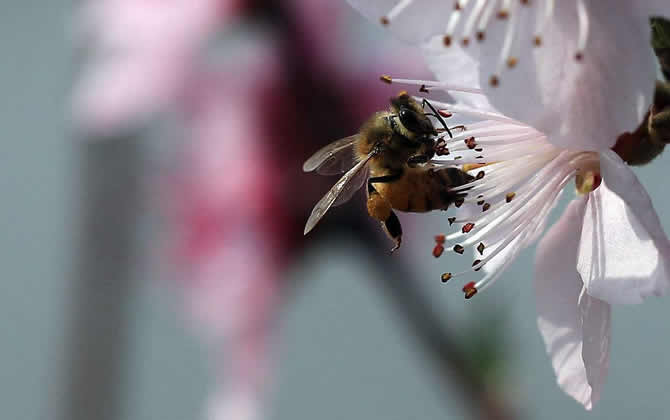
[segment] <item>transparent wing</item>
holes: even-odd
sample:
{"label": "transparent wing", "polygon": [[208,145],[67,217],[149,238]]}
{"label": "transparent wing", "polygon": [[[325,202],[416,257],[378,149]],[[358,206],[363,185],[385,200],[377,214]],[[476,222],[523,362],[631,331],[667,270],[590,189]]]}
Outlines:
{"label": "transparent wing", "polygon": [[312,155],[303,165],[303,172],[310,172],[316,170],[319,174],[326,175],[332,175],[344,173],[353,166],[355,162],[353,150],[354,143],[358,140],[359,133],[351,136],[340,139],[325,146]]}
{"label": "transparent wing", "polygon": [[359,189],[365,184],[367,180],[369,175],[369,171],[364,169],[360,170],[343,186],[342,190],[337,197],[331,206],[338,206],[345,203],[350,200]]}
{"label": "transparent wing", "polygon": [[332,206],[341,204],[350,199],[353,195],[364,183],[367,177],[367,163],[373,155],[372,152],[367,158],[359,162],[335,183],[335,184],[314,207],[306,224],[304,232],[305,235],[311,231],[314,227]]}

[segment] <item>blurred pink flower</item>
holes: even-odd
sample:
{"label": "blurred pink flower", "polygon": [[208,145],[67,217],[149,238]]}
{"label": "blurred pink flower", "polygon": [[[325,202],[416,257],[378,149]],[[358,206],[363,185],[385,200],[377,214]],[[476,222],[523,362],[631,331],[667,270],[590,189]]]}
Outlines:
{"label": "blurred pink flower", "polygon": [[76,34],[79,38],[78,43],[85,47],[88,57],[80,79],[74,89],[74,120],[87,131],[104,135],[136,123],[169,105],[181,94],[183,85],[198,64],[198,54],[212,33],[230,18],[239,6],[240,0],[101,0],[85,2],[79,11]]}
{"label": "blurred pink flower", "polygon": [[282,176],[267,147],[271,139],[258,122],[258,110],[262,108],[265,86],[276,82],[277,59],[274,50],[257,46],[233,59],[221,69],[209,69],[199,73],[195,84],[189,86],[189,97],[183,102],[187,131],[184,153],[177,176],[169,179],[172,212],[168,221],[174,230],[170,267],[175,268],[190,313],[211,348],[215,359],[219,361],[216,371],[219,384],[211,398],[208,416],[212,419],[258,419],[261,401],[270,377],[271,345],[274,321],[279,303],[280,281],[283,271],[281,240],[284,217],[279,206],[276,181]]}

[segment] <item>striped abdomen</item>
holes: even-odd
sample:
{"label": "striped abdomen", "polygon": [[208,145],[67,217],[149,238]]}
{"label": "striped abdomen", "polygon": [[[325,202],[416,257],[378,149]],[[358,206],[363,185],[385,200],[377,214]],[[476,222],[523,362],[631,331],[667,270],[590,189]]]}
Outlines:
{"label": "striped abdomen", "polygon": [[457,199],[463,196],[451,191],[451,188],[468,183],[473,177],[456,168],[446,168],[437,170],[417,168],[405,169],[402,177],[396,181],[385,183],[372,183],[380,195],[390,203],[392,208],[404,212],[426,212],[440,209],[445,210]]}

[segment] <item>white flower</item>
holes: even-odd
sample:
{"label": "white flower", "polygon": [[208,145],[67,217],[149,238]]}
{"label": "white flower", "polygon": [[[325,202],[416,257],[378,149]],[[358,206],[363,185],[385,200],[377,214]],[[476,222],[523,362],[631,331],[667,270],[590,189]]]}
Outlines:
{"label": "white flower", "polygon": [[663,0],[622,0],[600,1],[574,0],[529,0],[525,1],[465,0],[455,1],[433,0],[348,0],[352,5],[378,24],[382,20],[387,23],[386,27],[400,37],[422,45],[429,64],[440,80],[468,86],[481,86],[495,108],[550,135],[549,140],[559,146],[595,150],[612,146],[618,135],[637,126],[651,99],[656,66],[649,44],[650,32],[648,18],[654,15],[670,15],[670,2]]}
{"label": "white flower", "polygon": [[443,164],[490,163],[470,170],[478,179],[460,189],[467,195],[459,216],[448,219],[461,229],[443,238],[460,254],[470,245],[479,254],[470,269],[459,273],[445,273],[443,280],[482,269],[485,274],[480,280],[465,284],[466,298],[491,285],[521,250],[537,239],[544,229],[546,218],[564,187],[574,180],[581,196],[573,201],[538,246],[535,278],[539,326],[561,388],[589,410],[598,399],[608,371],[610,334],[610,303],[639,303],[646,297],[666,292],[669,281],[670,245],[647,194],[629,167],[611,149],[618,136],[627,131],[633,131],[642,121],[651,101],[655,77],[655,64],[649,41],[649,16],[670,14],[670,3],[666,0],[601,2],[581,0],[510,1],[462,0],[453,2],[399,0],[349,1],[364,14],[407,40],[421,44],[429,63],[441,82],[393,79],[397,82],[425,85],[423,90],[443,89],[455,96],[460,105],[437,104],[451,113],[478,120],[444,146],[451,152]]}

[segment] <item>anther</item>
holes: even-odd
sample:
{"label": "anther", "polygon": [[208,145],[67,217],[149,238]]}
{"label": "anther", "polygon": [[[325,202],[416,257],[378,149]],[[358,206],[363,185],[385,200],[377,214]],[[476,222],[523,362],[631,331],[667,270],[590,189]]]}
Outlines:
{"label": "anther", "polygon": [[472,268],[473,266],[474,271],[479,271],[481,268],[481,266],[477,267],[477,265],[481,263],[481,260],[477,259],[478,260],[473,261]]}
{"label": "anther", "polygon": [[462,7],[459,1],[457,1],[454,6],[454,10],[462,10]]}
{"label": "anther", "polygon": [[518,59],[515,57],[509,57],[506,62],[509,69],[510,68],[514,68],[518,62]]}
{"label": "anther", "polygon": [[482,152],[483,150],[483,148],[475,148],[474,150],[477,152]]}
{"label": "anther", "polygon": [[486,203],[482,206],[482,210],[483,212],[487,211],[491,206],[490,203]]}
{"label": "anther", "polygon": [[448,220],[450,226],[456,221],[456,217],[449,217]]}
{"label": "anther", "polygon": [[523,5],[527,5],[531,2],[528,0],[520,0],[520,3]]}
{"label": "anther", "polygon": [[465,294],[465,299],[469,299],[477,293],[477,290],[474,282],[470,282],[465,285],[464,286],[462,290]]}
{"label": "anther", "polygon": [[509,11],[505,9],[501,9],[503,10],[498,11],[496,16],[498,17],[496,18],[503,20],[503,19],[507,19],[509,16]]}
{"label": "anther", "polygon": [[439,243],[435,245],[435,246],[432,253],[435,258],[436,258],[440,257],[443,253],[444,251],[444,247],[440,244]]}
{"label": "anther", "polygon": [[444,45],[448,47],[450,46],[452,41],[451,36],[447,35],[445,35],[443,39],[443,41]]}
{"label": "anther", "polygon": [[476,176],[477,181],[478,180],[482,179],[485,175],[485,171],[479,171]]}
{"label": "anther", "polygon": [[438,244],[444,244],[446,240],[446,236],[444,234],[440,234],[435,236],[435,242]]}
{"label": "anther", "polygon": [[465,139],[464,142],[469,149],[474,149],[477,145],[477,144],[474,137],[473,138],[472,136]]}
{"label": "anther", "polygon": [[389,75],[382,75],[381,77],[380,75],[380,80],[388,84],[392,84],[392,77]]}
{"label": "anther", "polygon": [[388,26],[390,23],[390,21],[388,17],[384,16],[380,18],[380,23],[384,26]]}
{"label": "anther", "polygon": [[459,254],[463,254],[464,252],[464,247],[458,244],[457,244],[453,246],[453,251]]}
{"label": "anther", "polygon": [[575,55],[575,60],[579,62],[583,60],[583,53],[581,52],[577,52]]}
{"label": "anther", "polygon": [[463,205],[464,201],[464,198],[459,198],[454,201],[454,203],[455,207],[459,208]]}
{"label": "anther", "polygon": [[446,110],[438,110],[438,112],[442,117],[446,118],[450,118],[453,114],[450,112]]}
{"label": "anther", "polygon": [[469,233],[475,226],[475,224],[470,222],[471,223],[466,223],[462,228],[462,233]]}
{"label": "anther", "polygon": [[509,192],[511,193],[506,194],[506,202],[509,203],[513,200],[516,194],[513,192]]}
{"label": "anther", "polygon": [[477,201],[477,205],[481,205],[480,206],[486,203],[485,202],[484,200],[479,200],[481,201]]}
{"label": "anther", "polygon": [[476,33],[476,37],[477,41],[481,42],[482,41],[485,39],[485,32],[481,31],[479,31]]}
{"label": "anther", "polygon": [[451,278],[452,277],[452,273],[446,272],[448,273],[443,273],[441,276],[441,281],[444,283],[448,282]]}
{"label": "anther", "polygon": [[537,47],[541,46],[542,44],[542,40],[541,36],[537,35],[536,35],[533,40],[533,44]]}
{"label": "anther", "polygon": [[466,47],[469,45],[469,38],[465,37],[467,38],[463,38],[462,41],[461,40],[463,46]]}
{"label": "anther", "polygon": [[481,242],[480,242],[476,249],[481,254],[479,255],[483,255],[483,252],[485,248],[485,245]]}
{"label": "anther", "polygon": [[425,93],[429,93],[429,91],[426,87],[425,85],[421,85],[419,91]]}
{"label": "anther", "polygon": [[489,83],[492,87],[497,87],[499,84],[499,79],[496,75],[492,75],[490,78]]}

